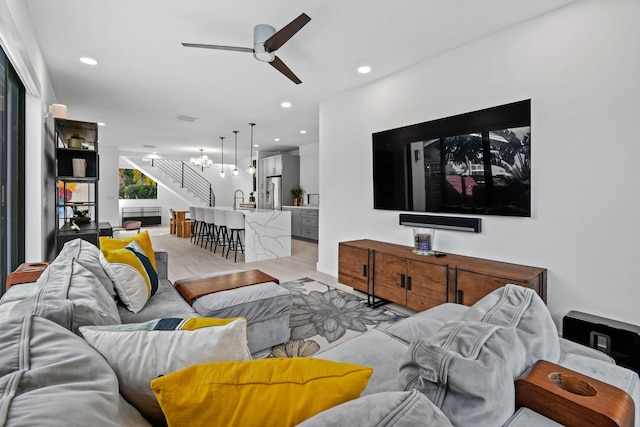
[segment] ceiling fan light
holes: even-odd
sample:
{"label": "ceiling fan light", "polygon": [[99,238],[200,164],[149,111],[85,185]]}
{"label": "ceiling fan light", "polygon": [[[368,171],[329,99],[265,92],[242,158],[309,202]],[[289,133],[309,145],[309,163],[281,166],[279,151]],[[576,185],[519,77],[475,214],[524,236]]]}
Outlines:
{"label": "ceiling fan light", "polygon": [[262,52],[258,51],[254,52],[254,57],[258,60],[264,62],[271,62],[275,59],[275,55],[271,53],[266,51],[262,51]]}
{"label": "ceiling fan light", "polygon": [[275,59],[275,55],[265,49],[264,44],[265,41],[275,34],[275,28],[269,25],[265,24],[259,24],[254,26],[254,44],[253,42],[254,57],[259,60],[265,62],[271,62]]}

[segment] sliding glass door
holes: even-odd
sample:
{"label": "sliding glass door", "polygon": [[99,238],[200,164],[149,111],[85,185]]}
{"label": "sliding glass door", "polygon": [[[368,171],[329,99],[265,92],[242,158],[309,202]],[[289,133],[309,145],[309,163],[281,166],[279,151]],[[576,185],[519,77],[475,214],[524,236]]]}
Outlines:
{"label": "sliding glass door", "polygon": [[24,128],[25,106],[25,89],[4,53],[0,49],[0,140],[1,144],[0,157],[0,293],[4,293],[6,275],[15,269],[18,265],[24,261],[25,253],[25,244],[24,240],[25,230],[25,157]]}

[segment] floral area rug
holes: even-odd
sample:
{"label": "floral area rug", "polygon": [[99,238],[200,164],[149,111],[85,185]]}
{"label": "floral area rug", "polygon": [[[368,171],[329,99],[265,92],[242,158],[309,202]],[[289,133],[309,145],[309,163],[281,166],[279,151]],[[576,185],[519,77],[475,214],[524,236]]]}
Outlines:
{"label": "floral area rug", "polygon": [[365,301],[354,295],[329,286],[309,278],[303,278],[298,280],[280,283],[293,294],[293,303],[290,315],[290,325],[291,333],[290,340],[286,343],[273,347],[271,357],[308,357],[318,352],[326,350],[367,331],[375,328],[384,330],[388,326],[407,316],[384,307],[374,308],[368,307]]}

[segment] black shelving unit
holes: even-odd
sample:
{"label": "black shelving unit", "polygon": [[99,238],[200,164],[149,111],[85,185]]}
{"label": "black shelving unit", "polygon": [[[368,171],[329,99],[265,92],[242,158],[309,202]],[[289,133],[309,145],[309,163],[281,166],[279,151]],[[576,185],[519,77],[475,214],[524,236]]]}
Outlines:
{"label": "black shelving unit", "polygon": [[[99,242],[100,229],[98,214],[98,191],[99,169],[98,140],[98,123],[85,122],[63,119],[55,119],[56,168],[55,211],[58,223],[56,234],[56,254],[59,253],[64,244],[68,241],[79,237],[97,246]],[[87,166],[83,175],[74,172],[73,164],[75,159]],[[73,224],[77,225],[81,230],[74,230]]]}

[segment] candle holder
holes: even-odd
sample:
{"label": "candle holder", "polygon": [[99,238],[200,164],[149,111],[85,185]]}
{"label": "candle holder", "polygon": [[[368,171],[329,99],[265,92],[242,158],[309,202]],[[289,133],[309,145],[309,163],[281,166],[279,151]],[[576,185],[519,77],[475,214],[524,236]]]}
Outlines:
{"label": "candle holder", "polygon": [[412,252],[416,254],[423,255],[434,255],[435,253],[434,249],[435,233],[435,229],[425,228],[413,228],[414,240],[414,248]]}

